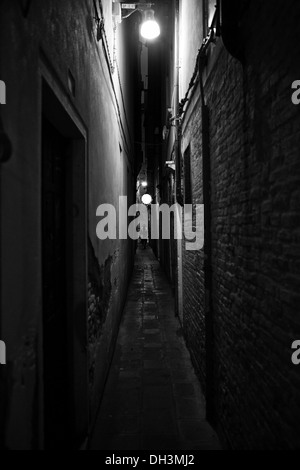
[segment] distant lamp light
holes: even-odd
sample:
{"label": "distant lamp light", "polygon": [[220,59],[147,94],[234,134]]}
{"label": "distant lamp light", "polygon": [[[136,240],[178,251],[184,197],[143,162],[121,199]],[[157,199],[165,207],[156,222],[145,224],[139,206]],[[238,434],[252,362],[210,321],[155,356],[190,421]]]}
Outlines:
{"label": "distant lamp light", "polygon": [[154,10],[150,9],[143,11],[144,16],[140,31],[141,35],[144,39],[151,40],[155,39],[160,36],[161,30],[160,32],[160,27],[154,17]]}
{"label": "distant lamp light", "polygon": [[142,200],[143,204],[148,205],[150,205],[152,203],[152,199],[151,195],[147,194],[145,194],[144,196],[143,194]]}

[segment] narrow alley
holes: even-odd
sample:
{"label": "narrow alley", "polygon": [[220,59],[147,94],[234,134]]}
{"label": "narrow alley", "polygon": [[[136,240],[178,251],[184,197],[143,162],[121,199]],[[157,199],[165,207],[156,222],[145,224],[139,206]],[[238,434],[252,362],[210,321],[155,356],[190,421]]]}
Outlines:
{"label": "narrow alley", "polygon": [[183,336],[179,321],[175,316],[175,310],[173,294],[168,281],[150,247],[145,250],[138,246],[133,275],[117,341],[116,348],[100,409],[90,443],[90,450],[154,450],[218,450],[220,446],[216,435],[205,419],[205,402]]}
{"label": "narrow alley", "polygon": [[184,466],[190,453],[198,466],[202,465],[202,451],[300,450],[300,0],[221,0],[42,0],[0,0],[0,451],[96,451],[99,464],[115,455],[130,455],[128,462],[143,466],[143,457],[162,455],[176,456]]}

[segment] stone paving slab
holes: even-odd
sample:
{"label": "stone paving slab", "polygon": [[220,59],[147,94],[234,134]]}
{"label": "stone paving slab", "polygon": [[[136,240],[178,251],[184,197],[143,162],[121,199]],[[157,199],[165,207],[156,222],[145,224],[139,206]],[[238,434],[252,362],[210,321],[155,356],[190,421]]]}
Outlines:
{"label": "stone paving slab", "polygon": [[89,446],[91,450],[221,450],[217,436],[205,419],[205,402],[184,341],[180,324],[174,313],[174,300],[170,286],[150,247],[145,250],[137,249],[135,267],[121,324],[113,361],[93,434]]}

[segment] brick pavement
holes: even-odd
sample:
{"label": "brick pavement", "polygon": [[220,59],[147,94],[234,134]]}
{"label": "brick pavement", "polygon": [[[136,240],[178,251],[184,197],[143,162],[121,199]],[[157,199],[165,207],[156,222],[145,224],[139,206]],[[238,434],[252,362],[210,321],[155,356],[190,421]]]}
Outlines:
{"label": "brick pavement", "polygon": [[174,299],[170,285],[149,246],[145,251],[138,247],[133,275],[117,341],[115,353],[95,427],[90,442],[90,450],[210,450],[221,449],[215,433],[205,419],[205,402],[184,341],[179,321],[174,312]]}

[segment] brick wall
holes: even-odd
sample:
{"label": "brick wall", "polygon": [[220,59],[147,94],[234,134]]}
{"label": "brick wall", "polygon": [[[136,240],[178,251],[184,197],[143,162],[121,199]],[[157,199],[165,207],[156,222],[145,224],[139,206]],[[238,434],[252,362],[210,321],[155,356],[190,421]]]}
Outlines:
{"label": "brick wall", "polygon": [[[300,9],[297,1],[277,2],[271,7],[265,3],[253,1],[247,12],[243,25],[245,61],[243,65],[231,57],[219,43],[214,54],[220,53],[216,63],[212,66],[205,84],[205,93],[210,115],[212,242],[214,351],[215,421],[225,443],[236,449],[300,448],[299,427],[300,420],[299,371],[291,362],[291,343],[300,337],[299,302],[299,236],[300,221],[299,188],[299,141],[300,109],[291,103],[291,83],[300,78],[299,63],[299,25]],[[203,254],[191,252],[184,255],[183,265],[184,287],[184,328],[191,352],[203,382],[205,378],[205,328],[203,278]],[[202,203],[201,120],[197,90],[191,103],[184,128],[183,149],[190,143],[192,155],[192,172],[194,176],[194,203]]]}
{"label": "brick wall", "polygon": [[[200,375],[203,387],[205,388],[205,364],[206,360],[205,341],[205,309],[204,300],[205,296],[204,285],[204,273],[203,275],[204,263],[203,250],[199,251],[185,251],[185,240],[183,243],[183,304],[184,308],[183,325],[187,343],[191,351],[192,356],[197,369]],[[199,100],[200,96],[199,88],[197,88],[192,100],[183,126],[182,135],[182,156],[190,145],[191,178],[192,198],[192,204],[203,204],[202,168],[202,158],[200,158],[202,151],[201,120],[201,108]]]}

